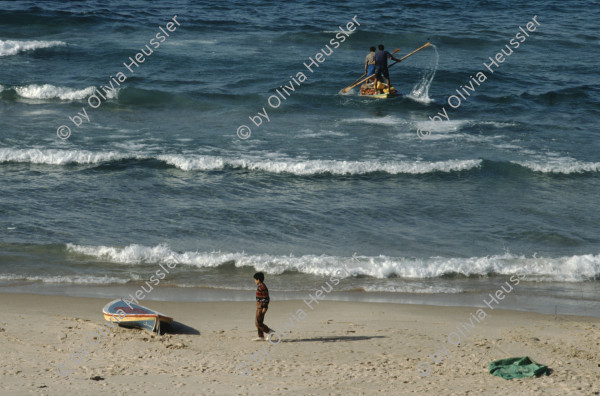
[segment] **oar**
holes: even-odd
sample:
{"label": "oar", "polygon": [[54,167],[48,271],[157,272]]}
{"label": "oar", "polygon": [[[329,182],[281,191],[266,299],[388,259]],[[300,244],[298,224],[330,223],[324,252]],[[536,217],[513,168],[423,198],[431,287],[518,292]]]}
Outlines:
{"label": "oar", "polygon": [[[431,44],[432,43],[428,42],[426,44],[408,54],[397,61],[388,66],[388,69],[394,65],[401,62],[403,60],[417,52],[431,45]],[[345,93],[356,86],[362,83],[368,79],[372,77],[370,76],[348,87],[340,92]]]}
{"label": "oar", "polygon": [[366,72],[362,75],[356,80],[351,85],[357,82],[362,79],[362,78],[366,76],[367,73]]}
{"label": "oar", "polygon": [[[342,90],[342,93],[344,93],[348,90],[354,87],[355,85],[352,84],[354,84],[363,78],[366,74],[365,72],[363,75],[356,80],[355,81],[355,82],[351,84],[352,85],[348,87]],[[396,49],[391,53],[393,54],[400,51],[400,49]]]}
{"label": "oar", "polygon": [[428,41],[426,44],[417,49],[401,58],[396,62],[395,62],[388,66],[388,68],[394,65],[395,64],[400,62],[408,57],[421,50],[431,45],[430,41],[429,43]]}

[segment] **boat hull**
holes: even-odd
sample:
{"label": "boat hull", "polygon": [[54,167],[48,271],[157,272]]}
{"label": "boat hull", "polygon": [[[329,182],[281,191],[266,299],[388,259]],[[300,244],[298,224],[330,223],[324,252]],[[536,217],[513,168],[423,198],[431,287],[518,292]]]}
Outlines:
{"label": "boat hull", "polygon": [[373,94],[369,95],[361,94],[358,96],[364,97],[368,97],[378,99],[384,99],[391,98],[399,96],[400,95],[396,92],[394,92],[392,93]]}
{"label": "boat hull", "polygon": [[116,322],[121,326],[139,328],[154,332],[159,332],[161,323],[166,324],[172,323],[173,319],[158,312],[142,306],[132,303],[126,302],[121,299],[109,302],[103,309],[103,313],[105,320],[112,322]]}

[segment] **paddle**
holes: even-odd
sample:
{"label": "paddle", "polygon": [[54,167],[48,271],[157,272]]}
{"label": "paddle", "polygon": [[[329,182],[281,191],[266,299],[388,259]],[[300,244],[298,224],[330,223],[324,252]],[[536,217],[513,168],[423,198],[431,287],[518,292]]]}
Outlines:
{"label": "paddle", "polygon": [[[428,42],[426,44],[408,54],[401,58],[397,61],[388,66],[388,69],[394,65],[401,62],[403,60],[407,58],[417,52],[431,45],[431,44],[432,43]],[[370,76],[346,88],[340,92],[345,93],[356,86],[362,83],[368,79],[372,77]]]}
{"label": "paddle", "polygon": [[350,85],[352,85],[360,80],[364,77],[365,77],[367,73],[365,72],[364,74],[360,76],[357,80]]}
{"label": "paddle", "polygon": [[[354,87],[356,85],[352,85],[354,84],[363,78],[366,74],[365,72],[363,75],[356,80],[355,81],[355,82],[351,84],[351,86],[347,87],[341,91],[344,93],[348,90]],[[391,53],[393,54],[400,51],[400,49],[396,49]]]}
{"label": "paddle", "polygon": [[430,41],[429,43],[428,41],[426,44],[408,54],[401,58],[396,62],[395,62],[388,66],[388,68],[394,65],[395,64],[400,62],[408,57],[421,50],[431,45]]}

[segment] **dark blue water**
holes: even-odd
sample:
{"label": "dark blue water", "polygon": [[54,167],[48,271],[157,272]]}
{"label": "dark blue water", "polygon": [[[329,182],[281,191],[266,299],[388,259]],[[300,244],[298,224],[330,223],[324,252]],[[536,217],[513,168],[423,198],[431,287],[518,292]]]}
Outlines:
{"label": "dark blue water", "polygon": [[[381,3],[313,1],[291,3],[250,1],[221,4],[180,1],[148,2],[132,1],[75,3],[0,1],[0,280],[3,290],[66,292],[82,286],[101,295],[136,289],[164,262],[178,262],[177,269],[159,285],[196,290],[252,290],[251,273],[264,270],[281,297],[313,289],[344,264],[354,276],[338,285],[349,297],[404,301],[420,296],[439,301],[452,296],[467,304],[472,293],[486,294],[518,270],[528,276],[519,293],[551,304],[584,305],[586,315],[599,311],[600,245],[598,195],[600,191],[599,128],[600,105],[598,5],[592,2],[426,1]],[[385,101],[359,97],[357,88],[344,96],[338,92],[360,76],[368,47],[381,43],[401,57],[429,41],[434,43],[390,70],[393,85],[405,95]],[[484,64],[508,45],[513,51],[489,71]],[[331,53],[311,73],[304,64],[324,49]],[[343,42],[335,35],[354,18],[360,25]],[[135,67],[130,61],[141,49],[154,51]],[[455,110],[447,99],[459,89],[465,97]],[[250,139],[240,139],[235,133],[241,124],[252,127]],[[265,110],[268,114],[257,127],[249,118]],[[69,126],[70,138],[59,139],[56,128]],[[278,88],[283,97],[279,106],[269,106]],[[434,122],[428,118],[445,111],[449,120]],[[97,89],[105,99],[87,102]],[[479,85],[472,82],[481,71],[486,77]],[[416,130],[432,133],[423,140]]]}

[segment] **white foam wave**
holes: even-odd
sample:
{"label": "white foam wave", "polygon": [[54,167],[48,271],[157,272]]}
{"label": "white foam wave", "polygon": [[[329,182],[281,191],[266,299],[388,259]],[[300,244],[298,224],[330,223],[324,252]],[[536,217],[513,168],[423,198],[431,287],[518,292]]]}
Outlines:
{"label": "white foam wave", "polygon": [[516,145],[508,143],[503,143],[501,144],[494,144],[493,147],[495,147],[499,149],[508,150],[518,150],[522,148],[521,146]]}
{"label": "white foam wave", "polygon": [[506,122],[488,121],[478,121],[477,124],[480,125],[491,125],[497,128],[504,128],[517,126],[518,124],[514,122]]}
{"label": "white foam wave", "polygon": [[0,163],[5,162],[11,162],[54,165],[79,164],[97,164],[102,162],[118,160],[131,157],[125,154],[114,152],[94,152],[83,150],[68,150],[46,149],[22,149],[0,148]]}
{"label": "white foam wave", "polygon": [[548,173],[567,174],[591,172],[600,172],[600,162],[584,162],[578,161],[572,158],[550,158],[540,161],[512,161],[512,162],[528,168],[537,172]]}
{"label": "white foam wave", "polygon": [[356,123],[364,123],[378,125],[396,125],[405,124],[408,122],[401,118],[392,116],[388,115],[383,117],[363,118],[349,119],[343,121],[343,122]]}
{"label": "white foam wave", "polygon": [[[326,30],[321,33],[335,33],[333,34],[337,33],[340,33],[340,31],[338,30]],[[348,31],[348,34],[351,35],[355,33],[355,31]]]}
{"label": "white foam wave", "polygon": [[[416,127],[424,131],[430,131],[435,134],[451,132],[459,131],[460,129],[473,122],[470,120],[446,120],[442,121],[424,121],[416,122]],[[433,135],[428,137],[428,139],[433,137]]]}
{"label": "white foam wave", "polygon": [[129,282],[129,280],[114,277],[102,276],[81,275],[71,276],[29,276],[9,274],[10,275],[0,275],[0,280],[17,281],[31,281],[54,284],[54,283],[61,284],[67,283],[68,284],[124,284]]}
{"label": "white foam wave", "polygon": [[[505,128],[514,126],[517,124],[491,121],[479,121],[466,119],[462,120],[448,120],[444,119],[441,121],[433,121],[429,120],[425,121],[419,121],[415,122],[415,128],[425,131],[432,131],[431,135],[426,138],[429,140],[440,140],[450,138],[458,138],[456,137],[464,138],[464,135],[450,134],[449,133],[460,131],[462,129],[466,126],[488,126],[490,125],[496,128]],[[477,140],[479,137],[475,137]]]}
{"label": "white foam wave", "polygon": [[66,244],[67,251],[74,253],[90,256],[110,262],[134,265],[149,262],[183,262],[178,258],[186,259],[185,254],[181,255],[172,251],[165,245],[158,245],[154,247],[150,247],[134,244],[124,247],[94,246],[85,246]]}
{"label": "white foam wave", "polygon": [[[91,86],[83,89],[78,90],[64,87],[58,87],[48,84],[39,85],[35,84],[24,86],[14,88],[15,92],[21,97],[29,99],[55,99],[57,98],[63,100],[82,100],[87,98],[94,93],[95,87]],[[117,94],[112,93],[113,96]]]}
{"label": "white foam wave", "polygon": [[400,257],[374,256],[369,257],[359,256],[355,259],[347,257],[316,255],[293,256],[249,255],[243,253],[199,252],[175,252],[166,245],[159,245],[152,247],[140,245],[130,245],[125,247],[85,246],[67,244],[67,251],[74,253],[83,254],[111,262],[132,265],[143,263],[177,263],[201,268],[216,267],[226,263],[232,263],[237,267],[249,267],[271,274],[281,274],[286,271],[297,271],[302,273],[323,276],[331,276],[338,273],[339,268],[345,267],[351,275],[385,279],[393,276],[409,279],[423,279],[438,278],[448,274],[460,274],[466,276],[484,276],[491,273],[506,275],[512,275],[518,272],[526,275],[527,280],[549,280],[575,282],[594,278],[600,275],[600,254],[596,255],[591,254],[551,258],[518,256],[509,254],[482,257],[460,258],[436,257],[417,259]]}
{"label": "white foam wave", "polygon": [[315,138],[332,137],[330,136],[339,137],[345,137],[349,135],[343,132],[328,130],[324,130],[314,131],[310,129],[305,129],[293,134],[294,138]]}
{"label": "white foam wave", "polygon": [[223,169],[226,163],[224,159],[220,157],[210,156],[195,156],[173,155],[158,155],[158,159],[185,171],[196,170],[202,170],[206,171]]}
{"label": "white foam wave", "polygon": [[173,46],[185,46],[192,47],[196,45],[213,45],[218,43],[218,41],[214,39],[179,39],[181,40],[174,41],[170,44]]}
{"label": "white foam wave", "polygon": [[[390,115],[382,117],[358,118],[344,120],[343,122],[356,123],[360,123],[376,125],[393,126],[415,130],[411,135],[416,135],[416,130],[431,131],[432,135],[427,139],[434,139],[439,134],[455,132],[459,131],[466,126],[477,125],[490,125],[498,128],[502,128],[514,126],[516,124],[490,121],[479,121],[467,119],[449,120],[444,119],[440,121],[423,120],[421,121],[409,120]],[[439,137],[442,139],[448,138],[446,137]]]}
{"label": "white foam wave", "polygon": [[0,40],[0,57],[5,56],[9,56],[18,54],[20,52],[42,48],[48,48],[58,46],[66,46],[66,43],[61,41],[40,41],[36,40],[28,41],[6,40]]}
{"label": "white foam wave", "polygon": [[369,285],[361,287],[367,292],[379,292],[400,293],[423,294],[456,294],[461,293],[465,290],[458,288],[453,288],[438,286],[412,285],[406,285]]}
{"label": "white foam wave", "polygon": [[384,161],[376,160],[354,161],[328,160],[310,160],[288,159],[271,160],[257,159],[227,159],[220,157],[202,156],[162,155],[157,158],[186,171],[197,170],[211,170],[220,169],[227,165],[232,167],[276,173],[288,173],[296,175],[311,175],[328,173],[335,175],[358,175],[376,172],[383,172],[391,174],[421,174],[435,172],[447,172],[468,170],[480,166],[482,160],[452,160],[431,162],[425,161]]}
{"label": "white foam wave", "polygon": [[11,162],[56,165],[78,164],[86,165],[131,158],[136,159],[157,159],[185,171],[204,171],[221,170],[228,166],[233,168],[253,170],[275,173],[288,173],[301,176],[321,174],[346,175],[359,175],[377,172],[384,172],[390,174],[422,174],[434,172],[448,172],[469,170],[481,166],[481,160],[452,160],[431,162],[427,161],[388,161],[374,160],[354,161],[332,160],[306,160],[291,158],[276,158],[272,159],[256,158],[239,159],[204,155],[188,155],[168,154],[155,156],[139,152],[131,153],[111,151],[107,152],[94,152],[83,150],[35,149],[22,149],[0,148],[0,163]]}

